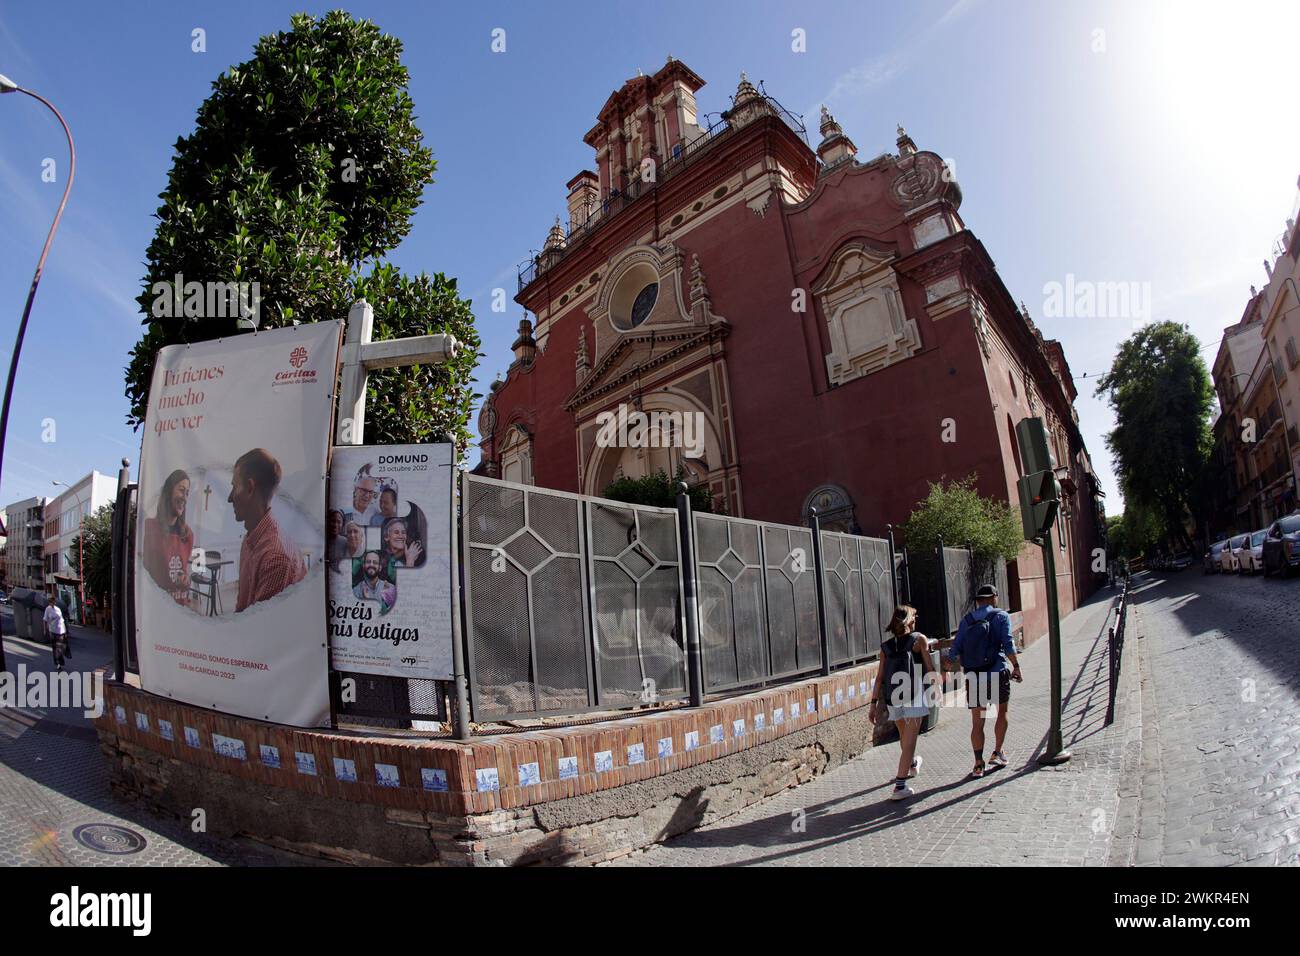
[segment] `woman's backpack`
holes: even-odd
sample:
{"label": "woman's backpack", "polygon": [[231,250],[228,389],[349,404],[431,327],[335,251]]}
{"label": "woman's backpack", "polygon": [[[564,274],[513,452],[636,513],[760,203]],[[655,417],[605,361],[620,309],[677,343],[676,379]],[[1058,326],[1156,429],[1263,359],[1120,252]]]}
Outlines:
{"label": "woman's backpack", "polygon": [[882,690],[882,699],[887,705],[900,706],[910,706],[921,688],[918,678],[918,666],[913,648],[917,634],[913,632],[903,636],[895,635],[883,643],[881,652],[883,665],[882,679],[884,683]]}

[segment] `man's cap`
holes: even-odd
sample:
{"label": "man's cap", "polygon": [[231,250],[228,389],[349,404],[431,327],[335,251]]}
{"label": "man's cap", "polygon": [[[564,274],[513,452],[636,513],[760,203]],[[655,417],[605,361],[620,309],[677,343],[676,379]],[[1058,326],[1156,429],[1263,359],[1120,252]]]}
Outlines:
{"label": "man's cap", "polygon": [[980,585],[976,593],[976,598],[984,599],[985,598],[994,598],[999,596],[998,588],[990,584]]}

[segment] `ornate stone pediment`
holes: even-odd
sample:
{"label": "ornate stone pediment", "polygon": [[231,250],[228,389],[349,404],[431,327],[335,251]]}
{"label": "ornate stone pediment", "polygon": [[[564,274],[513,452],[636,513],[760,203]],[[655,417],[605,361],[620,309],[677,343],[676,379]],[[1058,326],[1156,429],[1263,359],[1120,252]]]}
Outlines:
{"label": "ornate stone pediment", "polygon": [[679,328],[662,332],[650,330],[624,334],[600,359],[587,377],[565,403],[565,408],[571,411],[586,404],[635,385],[638,378],[645,377],[700,347],[709,349],[729,333],[730,327],[726,320],[716,319],[704,328]]}

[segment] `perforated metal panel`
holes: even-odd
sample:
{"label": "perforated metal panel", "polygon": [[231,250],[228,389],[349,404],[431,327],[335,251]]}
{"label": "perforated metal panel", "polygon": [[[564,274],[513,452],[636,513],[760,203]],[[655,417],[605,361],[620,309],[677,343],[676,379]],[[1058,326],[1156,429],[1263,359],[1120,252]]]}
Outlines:
{"label": "perforated metal panel", "polygon": [[544,714],[561,714],[670,702],[686,695],[686,667],[679,538],[675,511],[630,505],[469,476],[462,522],[465,565],[466,627],[473,713],[478,722]]}
{"label": "perforated metal panel", "polygon": [[844,666],[859,662],[877,653],[895,605],[888,540],[831,532],[821,532],[821,539],[828,636],[832,666]]}
{"label": "perforated metal panel", "polygon": [[602,707],[625,707],[680,698],[686,694],[686,662],[681,593],[680,554],[676,512],[589,499],[584,503],[588,521],[590,562],[592,567],[596,686]]}
{"label": "perforated metal panel", "polygon": [[466,499],[462,517],[465,558],[466,624],[474,719],[483,721],[530,714],[579,712],[593,705],[586,605],[586,579],[582,552],[582,503],[577,497],[470,476],[466,482]]}
{"label": "perforated metal panel", "polygon": [[694,518],[696,560],[705,687],[709,694],[764,683],[817,670],[821,662],[815,570],[811,533],[808,529],[698,513]]}
{"label": "perforated metal panel", "polygon": [[972,556],[970,550],[944,547],[944,561],[946,581],[946,595],[948,610],[948,623],[951,633],[955,632],[962,618],[973,606],[975,586]]}

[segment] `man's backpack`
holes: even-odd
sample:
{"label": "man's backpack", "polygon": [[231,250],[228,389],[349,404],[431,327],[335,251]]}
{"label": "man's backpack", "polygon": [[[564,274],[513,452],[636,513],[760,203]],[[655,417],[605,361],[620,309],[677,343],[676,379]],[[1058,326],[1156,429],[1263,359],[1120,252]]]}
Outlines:
{"label": "man's backpack", "polygon": [[990,615],[977,620],[972,613],[966,615],[961,625],[964,629],[960,657],[961,664],[964,670],[982,672],[993,670],[999,663],[1001,650],[999,641],[992,633]]}

